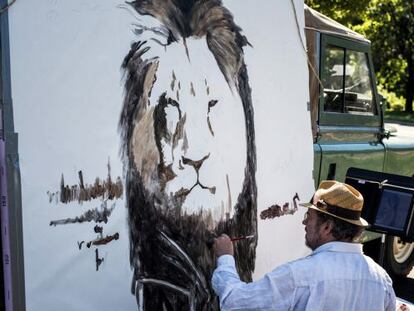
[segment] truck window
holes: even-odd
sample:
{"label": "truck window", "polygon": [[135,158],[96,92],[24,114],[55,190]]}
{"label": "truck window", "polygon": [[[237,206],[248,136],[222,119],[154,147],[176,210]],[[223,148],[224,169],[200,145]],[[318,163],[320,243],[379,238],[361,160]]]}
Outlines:
{"label": "truck window", "polygon": [[323,97],[324,95],[324,111],[364,115],[373,115],[377,114],[374,103],[372,86],[366,53],[351,50],[331,45],[326,46],[324,65],[322,69],[322,81],[324,88]]}
{"label": "truck window", "polygon": [[344,84],[343,77],[343,70],[345,53],[345,49],[337,47],[332,46],[328,46],[325,53],[326,57],[324,64],[323,72],[322,76],[322,80],[324,88],[324,111],[333,112],[342,112],[343,102],[343,88]]}

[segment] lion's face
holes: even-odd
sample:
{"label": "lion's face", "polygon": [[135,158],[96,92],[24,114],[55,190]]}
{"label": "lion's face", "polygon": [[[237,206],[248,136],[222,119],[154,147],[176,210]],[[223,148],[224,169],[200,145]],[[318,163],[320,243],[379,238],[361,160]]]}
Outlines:
{"label": "lion's face", "polygon": [[188,59],[185,46],[181,43],[172,44],[168,47],[151,49],[148,53],[159,58],[154,62],[146,82],[147,98],[146,109],[136,118],[132,138],[130,142],[135,164],[142,177],[146,189],[159,197],[163,205],[179,204],[186,213],[193,213],[202,210],[210,212],[214,220],[224,219],[227,213],[231,217],[233,207],[242,188],[246,162],[246,137],[245,118],[241,101],[237,90],[231,91],[204,39],[191,39],[186,42],[188,49]]}

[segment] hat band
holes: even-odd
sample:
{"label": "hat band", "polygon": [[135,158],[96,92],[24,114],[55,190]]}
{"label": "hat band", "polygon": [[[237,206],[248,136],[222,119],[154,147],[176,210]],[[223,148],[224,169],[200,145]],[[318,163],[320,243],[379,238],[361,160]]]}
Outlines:
{"label": "hat band", "polygon": [[344,208],[338,206],[330,205],[323,201],[319,201],[318,203],[317,201],[317,207],[322,210],[328,212],[337,216],[340,217],[352,220],[359,220],[361,216],[361,211],[351,210]]}

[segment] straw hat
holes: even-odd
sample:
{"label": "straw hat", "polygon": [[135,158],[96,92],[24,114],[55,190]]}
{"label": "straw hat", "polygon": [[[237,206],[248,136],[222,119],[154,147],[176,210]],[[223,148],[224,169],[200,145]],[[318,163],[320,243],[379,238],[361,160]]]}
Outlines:
{"label": "straw hat", "polygon": [[337,181],[330,180],[328,181],[322,181],[314,195],[312,203],[299,204],[305,207],[314,209],[318,211],[332,216],[353,224],[358,226],[367,227],[369,224],[361,216],[361,212],[364,200],[361,194],[354,187]]}

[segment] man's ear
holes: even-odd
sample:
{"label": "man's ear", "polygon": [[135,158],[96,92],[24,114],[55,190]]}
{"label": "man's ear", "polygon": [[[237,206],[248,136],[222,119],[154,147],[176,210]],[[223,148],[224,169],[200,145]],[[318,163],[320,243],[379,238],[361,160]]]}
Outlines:
{"label": "man's ear", "polygon": [[330,236],[332,232],[334,224],[333,223],[331,220],[327,220],[327,221],[323,223],[321,227],[322,231],[325,236]]}

